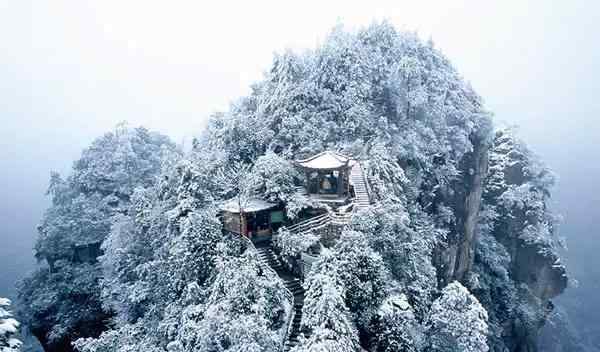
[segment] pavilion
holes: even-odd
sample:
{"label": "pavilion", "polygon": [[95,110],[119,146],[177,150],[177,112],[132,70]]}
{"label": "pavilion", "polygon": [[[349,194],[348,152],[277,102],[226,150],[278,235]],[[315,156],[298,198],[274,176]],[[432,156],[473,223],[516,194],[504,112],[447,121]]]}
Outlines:
{"label": "pavilion", "polygon": [[348,157],[333,151],[324,151],[309,158],[301,160],[296,160],[295,164],[303,170],[306,176],[306,191],[311,198],[325,203],[345,203],[350,196],[350,185],[349,178],[351,169],[353,164],[351,159]]}

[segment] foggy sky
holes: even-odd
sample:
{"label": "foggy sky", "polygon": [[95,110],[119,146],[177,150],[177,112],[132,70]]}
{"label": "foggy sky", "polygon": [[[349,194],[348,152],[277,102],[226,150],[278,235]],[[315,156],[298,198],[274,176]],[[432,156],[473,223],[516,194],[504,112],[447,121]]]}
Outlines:
{"label": "foggy sky", "polygon": [[354,3],[347,1],[210,1],[167,1],[0,0],[0,297],[12,293],[12,282],[33,267],[32,250],[36,225],[47,203],[44,196],[50,169],[65,173],[85,145],[123,120],[166,133],[180,143],[201,131],[209,113],[227,108],[228,103],[249,92],[249,87],[269,67],[274,51],[313,49],[338,22],[350,28],[368,24],[373,20],[387,18],[400,29],[416,30],[424,40],[431,37],[482,97],[498,121],[520,125],[521,135],[561,177],[555,205],[566,217],[563,233],[572,237],[570,257],[582,259],[592,255],[591,248],[599,248],[595,222],[600,218],[598,147],[600,136],[597,119],[600,109],[600,35],[596,21],[600,16],[600,6],[592,1],[483,2],[479,1],[363,1]]}

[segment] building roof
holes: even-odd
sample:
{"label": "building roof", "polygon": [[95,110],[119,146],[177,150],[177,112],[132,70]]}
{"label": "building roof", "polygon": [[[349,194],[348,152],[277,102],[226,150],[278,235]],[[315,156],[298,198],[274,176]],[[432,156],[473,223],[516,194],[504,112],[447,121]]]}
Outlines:
{"label": "building roof", "polygon": [[[256,198],[252,198],[242,202],[242,212],[251,213],[269,209],[277,206],[277,204],[269,202]],[[240,213],[240,209],[238,199],[234,198],[227,201],[223,203],[220,207],[221,210],[232,213]]]}
{"label": "building roof", "polygon": [[348,167],[349,165],[350,158],[336,152],[330,151],[324,151],[309,158],[301,160],[297,160],[296,163],[300,166],[309,169],[322,169],[326,170],[337,169],[344,167]]}

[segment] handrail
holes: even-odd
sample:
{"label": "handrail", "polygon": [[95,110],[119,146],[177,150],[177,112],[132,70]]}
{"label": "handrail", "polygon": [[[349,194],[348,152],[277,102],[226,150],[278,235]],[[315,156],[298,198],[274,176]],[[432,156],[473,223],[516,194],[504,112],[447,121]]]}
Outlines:
{"label": "handrail", "polygon": [[331,221],[337,224],[348,224],[353,214],[351,213],[342,214],[338,214],[333,212],[329,212],[329,217]]}
{"label": "handrail", "polygon": [[359,163],[359,168],[360,166],[362,176],[369,199],[369,201],[372,205],[373,201],[373,196],[369,181],[368,180],[366,171],[364,168],[362,163]]}
{"label": "handrail", "polygon": [[327,213],[308,219],[287,227],[287,230],[291,232],[298,232],[298,229],[303,228],[308,228],[312,227],[310,225],[314,223],[317,223],[327,218],[328,217],[328,213]]}
{"label": "handrail", "polygon": [[322,228],[332,223],[339,225],[344,225],[349,224],[352,216],[352,213],[341,215],[330,211],[327,213],[314,218],[309,219],[305,222],[297,224],[286,229],[293,233],[302,233],[317,230]]}
{"label": "handrail", "polygon": [[[287,342],[291,334],[292,330],[293,323],[296,314],[294,305],[295,303],[295,299],[293,293],[285,285],[283,285],[286,298],[291,302],[291,311],[289,322],[288,320],[288,325],[285,336],[282,343],[281,351],[284,351],[286,342]],[[279,275],[276,272],[270,265],[266,264],[259,260],[261,267],[271,274],[283,281]],[[255,246],[253,242],[247,237],[242,235],[242,236],[248,243],[255,253],[258,254],[258,251]]]}

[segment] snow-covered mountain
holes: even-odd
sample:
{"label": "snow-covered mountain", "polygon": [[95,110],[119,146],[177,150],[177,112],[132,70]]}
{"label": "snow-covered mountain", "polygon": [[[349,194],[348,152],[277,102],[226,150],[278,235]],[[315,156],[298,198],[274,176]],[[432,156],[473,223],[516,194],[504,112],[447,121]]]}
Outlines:
{"label": "snow-covered mountain", "polygon": [[[424,43],[413,33],[399,32],[385,22],[352,32],[336,27],[320,47],[303,53],[286,52],[276,56],[271,68],[247,97],[240,98],[228,111],[215,114],[189,153],[182,153],[162,135],[123,126],[97,140],[73,166],[73,174],[64,179],[54,174],[49,188],[53,203],[42,220],[36,254],[50,265],[22,281],[19,288],[19,315],[48,351],[279,351],[536,351],[537,334],[552,308],[551,300],[567,287],[567,274],[558,256],[557,218],[547,207],[554,176],[510,130],[496,130],[482,100],[431,43]],[[316,154],[329,159],[309,163]]]}

